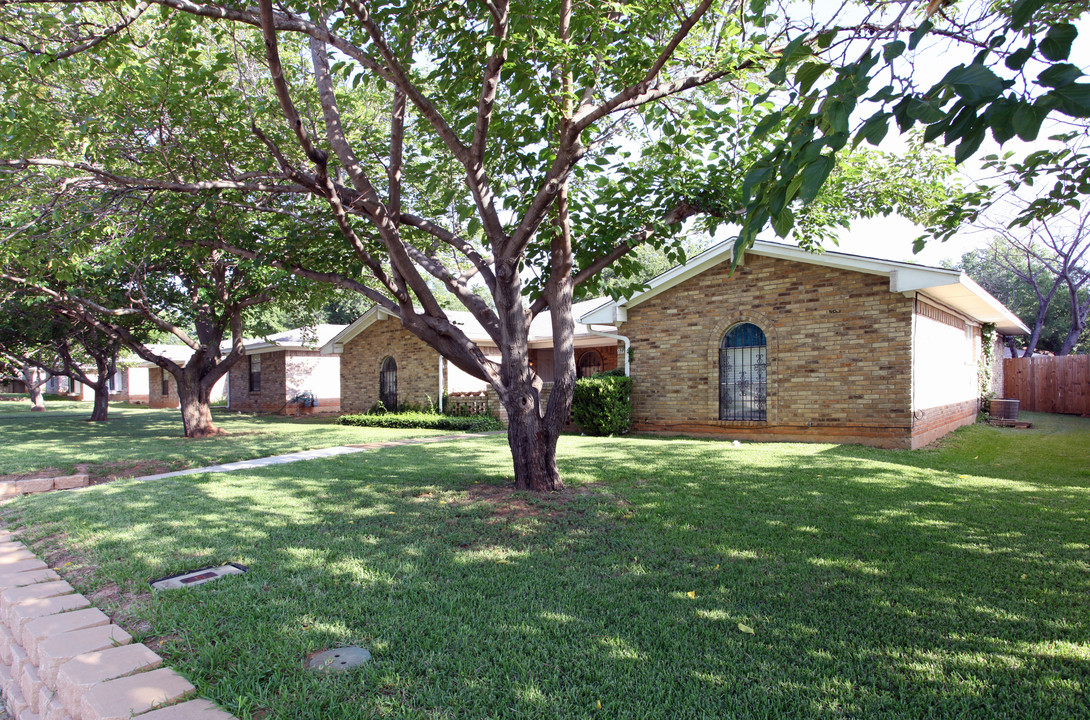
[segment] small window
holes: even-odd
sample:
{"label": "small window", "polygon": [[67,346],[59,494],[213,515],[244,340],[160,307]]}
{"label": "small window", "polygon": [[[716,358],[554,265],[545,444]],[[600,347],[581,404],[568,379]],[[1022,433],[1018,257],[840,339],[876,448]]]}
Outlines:
{"label": "small window", "polygon": [[165,397],[169,396],[170,392],[169,383],[169,378],[165,372],[162,373],[161,386],[161,395]]}
{"label": "small window", "polygon": [[110,393],[120,393],[123,389],[123,371],[119,370],[108,377],[108,389]]}
{"label": "small window", "polygon": [[743,323],[732,328],[725,334],[720,344],[719,377],[720,420],[766,421],[766,372],[767,362],[765,333],[757,326],[750,323]]}
{"label": "small window", "polygon": [[397,364],[393,357],[388,357],[383,360],[380,371],[379,399],[382,404],[387,410],[392,412],[397,410],[398,403],[397,382]]}
{"label": "small window", "polygon": [[577,364],[577,375],[581,378],[586,378],[597,374],[602,371],[603,364],[601,355],[596,350],[590,350],[583,353],[580,357]]}
{"label": "small window", "polygon": [[261,388],[261,355],[253,355],[249,357],[249,392],[259,392]]}

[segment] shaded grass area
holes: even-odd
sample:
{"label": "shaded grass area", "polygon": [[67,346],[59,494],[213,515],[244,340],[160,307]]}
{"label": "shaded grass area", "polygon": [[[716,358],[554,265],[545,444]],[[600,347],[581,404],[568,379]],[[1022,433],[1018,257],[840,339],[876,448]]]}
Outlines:
{"label": "shaded grass area", "polygon": [[230,434],[226,436],[192,440],[184,437],[180,414],[177,410],[111,403],[107,423],[87,423],[92,403],[74,402],[47,404],[47,412],[31,412],[29,402],[0,402],[0,475],[33,473],[47,468],[72,473],[78,463],[88,465],[93,478],[115,475],[130,476],[256,458],[308,449],[443,434],[439,431],[356,428],[336,425],[334,417],[316,416],[293,418],[282,416],[242,414],[213,408],[214,422]]}
{"label": "shaded grass area", "polygon": [[[561,466],[570,488],[563,496],[533,496],[509,492],[509,461],[503,437],[391,449],[229,476],[194,476],[152,483],[119,482],[82,491],[25,498],[6,508],[6,521],[40,540],[39,549],[70,547],[62,574],[120,614],[206,694],[242,718],[470,718],[983,717],[1090,718],[1090,420],[1037,415],[1031,432],[972,426],[926,452],[883,451],[853,446],[725,443],[685,439],[564,437]],[[149,596],[145,582],[159,576],[225,561],[243,562],[251,572],[195,588]],[[344,675],[316,676],[301,669],[306,653],[341,644],[363,644],[374,652],[374,664]]]}

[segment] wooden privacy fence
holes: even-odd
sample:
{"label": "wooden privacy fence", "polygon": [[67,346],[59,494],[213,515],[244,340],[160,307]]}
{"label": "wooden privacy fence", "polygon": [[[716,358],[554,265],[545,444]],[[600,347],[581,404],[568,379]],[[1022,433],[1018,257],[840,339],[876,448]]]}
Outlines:
{"label": "wooden privacy fence", "polygon": [[1020,410],[1069,414],[1090,415],[1090,355],[1073,355],[1060,357],[1041,356],[1029,358],[1014,358],[1004,359],[1004,397],[1020,400]]}

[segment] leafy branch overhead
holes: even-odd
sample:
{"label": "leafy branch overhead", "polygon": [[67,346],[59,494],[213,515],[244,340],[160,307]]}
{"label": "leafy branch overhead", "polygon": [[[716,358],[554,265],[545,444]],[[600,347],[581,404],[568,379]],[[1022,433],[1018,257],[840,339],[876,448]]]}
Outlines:
{"label": "leafy branch overhead", "polygon": [[[867,43],[844,42],[844,31],[836,25],[794,37],[767,78],[773,85],[763,97],[786,91],[791,102],[767,117],[757,136],[783,126],[786,135],[746,175],[744,188],[747,216],[740,242],[749,242],[769,222],[781,237],[792,229],[796,205],[811,203],[831,172],[838,154],[863,142],[879,146],[893,126],[903,133],[920,126],[924,141],[954,145],[954,160],[960,163],[977,153],[989,133],[1000,145],[1012,139],[1036,141],[1046,121],[1058,117],[1084,128],[1090,115],[1090,86],[1080,68],[1068,61],[1078,34],[1074,21],[1087,9],[1083,4],[1020,0],[979,11],[976,7],[940,4],[891,3],[872,19],[873,35]],[[1057,169],[1058,189],[1019,221],[1053,214],[1064,206],[1077,205],[1090,188],[1090,173],[1085,156],[1062,150],[1029,159],[1016,184],[1029,183],[1047,169]],[[913,65],[926,42],[937,38],[973,50],[972,58],[954,66],[928,88],[920,87]],[[945,240],[971,214],[987,203],[987,193],[976,191],[952,202],[932,233]],[[833,61],[838,43],[844,62]],[[853,125],[856,116],[867,116]]]}

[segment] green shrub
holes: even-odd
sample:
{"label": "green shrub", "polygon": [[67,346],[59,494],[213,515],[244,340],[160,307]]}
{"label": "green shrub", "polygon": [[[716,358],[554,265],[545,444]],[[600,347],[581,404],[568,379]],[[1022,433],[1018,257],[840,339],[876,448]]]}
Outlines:
{"label": "green shrub", "polygon": [[338,418],[337,423],[343,425],[400,429],[419,428],[471,432],[480,432],[504,429],[502,423],[495,417],[488,415],[458,416],[440,415],[423,412],[396,412],[398,413],[344,415]]}
{"label": "green shrub", "polygon": [[609,373],[603,373],[596,376],[577,380],[574,392],[572,409],[574,421],[589,435],[614,435],[626,432],[629,428],[631,407],[630,397],[632,382],[630,378]]}
{"label": "green shrub", "polygon": [[396,410],[391,410],[387,408],[381,400],[377,401],[367,410],[366,414],[371,415],[382,415],[390,413],[403,414],[437,414],[438,410],[429,396],[429,403],[425,405],[409,402],[405,402],[399,403]]}

